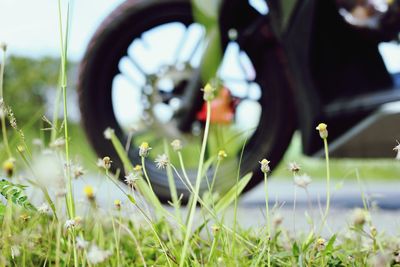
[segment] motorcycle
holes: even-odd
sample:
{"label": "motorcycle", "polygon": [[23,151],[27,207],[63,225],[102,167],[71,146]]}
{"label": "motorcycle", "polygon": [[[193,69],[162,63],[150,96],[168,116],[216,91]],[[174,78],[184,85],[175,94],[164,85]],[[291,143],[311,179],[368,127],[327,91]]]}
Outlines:
{"label": "motorcycle", "polygon": [[[206,178],[201,187],[201,194],[213,187],[213,191],[222,192],[232,187],[244,173],[254,172],[246,191],[258,184],[263,178],[259,168],[259,159],[266,158],[270,160],[272,169],[279,163],[288,147],[296,130],[300,132],[304,154],[318,156],[322,152],[321,142],[314,130],[319,121],[329,124],[329,138],[333,157],[377,157],[388,156],[396,138],[400,139],[400,92],[399,75],[388,71],[379,51],[380,43],[398,41],[400,29],[400,1],[309,0],[305,1],[284,0],[254,1],[232,0],[217,1],[185,0],[127,0],[107,17],[93,36],[80,66],[78,87],[83,124],[90,142],[100,157],[109,156],[113,159],[115,168],[123,167],[114,149],[103,136],[103,131],[110,126],[125,145],[132,163],[139,164],[138,146],[143,141],[149,142],[152,147],[151,156],[145,160],[154,192],[164,201],[170,200],[170,182],[165,171],[157,169],[153,161],[157,154],[168,153],[171,164],[182,168],[180,158],[167,148],[172,140],[179,139],[185,144],[182,154],[185,159],[187,176],[194,183],[205,113],[201,89],[207,81],[213,78],[221,89],[212,104],[211,130],[206,153]],[[175,188],[185,201],[190,194],[184,182],[174,174]],[[228,158],[221,160],[216,159],[219,150],[226,151]]]}

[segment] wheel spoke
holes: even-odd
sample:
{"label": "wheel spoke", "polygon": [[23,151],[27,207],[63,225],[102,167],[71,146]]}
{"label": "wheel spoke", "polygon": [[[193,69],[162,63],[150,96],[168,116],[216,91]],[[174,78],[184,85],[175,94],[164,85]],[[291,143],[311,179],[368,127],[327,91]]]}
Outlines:
{"label": "wheel spoke", "polygon": [[187,42],[189,35],[189,29],[185,27],[185,31],[182,36],[177,48],[174,54],[173,66],[177,64],[179,60],[179,56],[181,52],[181,51],[184,47]]}
{"label": "wheel spoke", "polygon": [[128,53],[128,57],[127,57],[129,60],[133,65],[143,76],[147,77],[148,75],[140,65],[134,58],[131,54]]}
{"label": "wheel spoke", "polygon": [[190,62],[193,58],[203,42],[204,34],[204,30],[203,30],[200,36],[190,54],[188,60],[187,58],[187,62]]}

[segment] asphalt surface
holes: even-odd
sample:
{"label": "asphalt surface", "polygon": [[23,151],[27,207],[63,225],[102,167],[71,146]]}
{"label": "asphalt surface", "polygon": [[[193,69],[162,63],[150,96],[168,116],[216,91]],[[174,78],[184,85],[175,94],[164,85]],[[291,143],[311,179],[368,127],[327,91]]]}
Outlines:
{"label": "asphalt surface", "polygon": [[[348,228],[352,223],[355,208],[363,208],[363,197],[371,210],[371,219],[376,228],[391,234],[400,234],[400,182],[367,182],[361,185],[353,181],[340,182],[331,181],[331,207],[327,221],[329,226],[326,231],[338,231]],[[283,226],[294,231],[305,232],[310,229],[309,218],[313,218],[314,223],[317,224],[325,207],[325,199],[326,185],[322,182],[312,182],[308,187],[308,196],[303,188],[295,187],[291,180],[274,178],[269,183],[269,205],[274,218],[281,217]],[[241,197],[237,212],[237,218],[240,226],[245,228],[261,226],[265,225],[265,194],[263,184],[261,184]],[[124,197],[115,185],[108,181],[103,179],[93,177],[89,179],[78,180],[74,182],[75,195],[80,207],[84,207],[87,202],[83,193],[83,186],[88,183],[95,188],[97,203],[104,209],[112,208],[114,199],[120,199],[124,201]],[[224,216],[227,224],[233,223],[234,209],[229,208]],[[294,209],[295,191],[296,189],[296,205]],[[182,208],[184,214],[187,208]]]}

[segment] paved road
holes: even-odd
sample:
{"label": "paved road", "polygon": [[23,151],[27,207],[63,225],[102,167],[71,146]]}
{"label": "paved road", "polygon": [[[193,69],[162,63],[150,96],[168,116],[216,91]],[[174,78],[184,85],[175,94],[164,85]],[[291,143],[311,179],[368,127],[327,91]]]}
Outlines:
{"label": "paved road", "polygon": [[[377,228],[393,234],[400,232],[400,182],[367,182],[361,186],[356,182],[351,181],[340,183],[333,181],[331,184],[331,210],[328,219],[330,228],[334,231],[343,229],[352,222],[352,214],[356,207],[363,207],[362,192],[372,207],[371,217],[374,224]],[[275,210],[275,214],[280,214],[283,219],[283,225],[288,229],[292,229],[296,228],[298,232],[303,231],[308,231],[309,227],[307,220],[306,213],[317,221],[320,219],[320,210],[325,209],[325,184],[322,182],[314,182],[308,186],[310,201],[309,203],[306,192],[301,188],[296,188],[296,208],[293,212],[294,192],[294,184],[289,180],[275,178],[269,182],[270,204],[270,208],[276,204],[280,208]],[[242,197],[239,203],[238,214],[238,219],[242,227],[261,226],[265,223],[265,198],[263,186],[262,184]],[[124,197],[114,185],[107,181],[92,178],[78,181],[75,184],[76,195],[77,199],[84,203],[84,196],[82,192],[83,184],[90,184],[96,188],[96,196],[101,207],[112,207],[114,199],[124,199]],[[232,221],[233,215],[233,209],[229,209],[225,217],[227,222]],[[313,206],[310,210],[309,205]]]}

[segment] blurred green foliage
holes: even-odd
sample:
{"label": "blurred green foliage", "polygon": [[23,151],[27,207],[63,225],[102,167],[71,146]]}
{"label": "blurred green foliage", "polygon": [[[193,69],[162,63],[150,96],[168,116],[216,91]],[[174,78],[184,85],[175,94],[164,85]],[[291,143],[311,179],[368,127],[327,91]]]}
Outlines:
{"label": "blurred green foliage", "polygon": [[40,110],[44,111],[45,95],[47,90],[56,90],[59,73],[59,61],[60,60],[48,57],[39,59],[35,59],[23,57],[10,56],[6,62],[4,84],[4,97],[5,101],[13,110],[17,118],[19,124],[23,125],[28,123],[32,118],[32,116]]}

